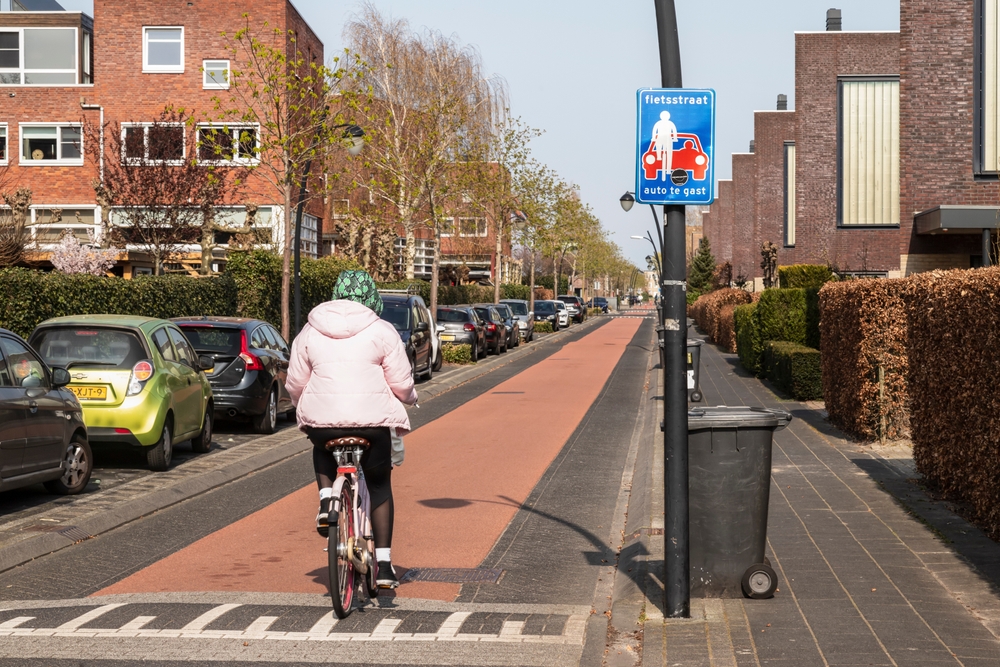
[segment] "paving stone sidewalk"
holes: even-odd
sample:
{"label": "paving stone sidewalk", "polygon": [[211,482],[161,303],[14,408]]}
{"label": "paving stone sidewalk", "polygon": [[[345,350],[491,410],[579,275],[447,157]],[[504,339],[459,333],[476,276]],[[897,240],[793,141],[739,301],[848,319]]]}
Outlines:
{"label": "paving stone sidewalk", "polygon": [[[790,427],[775,433],[767,553],[779,577],[779,589],[773,600],[692,600],[692,619],[663,620],[662,436],[651,423],[638,462],[625,543],[621,554],[605,665],[762,666],[861,665],[986,667],[1000,665],[1000,546],[923,491],[905,448],[878,449],[848,441],[825,421],[821,404],[804,404],[779,398],[767,385],[743,372],[736,356],[707,343],[702,349],[701,385],[707,405],[746,405],[788,409],[795,417]],[[656,367],[648,397],[656,406],[656,424],[662,415],[660,369]]]}

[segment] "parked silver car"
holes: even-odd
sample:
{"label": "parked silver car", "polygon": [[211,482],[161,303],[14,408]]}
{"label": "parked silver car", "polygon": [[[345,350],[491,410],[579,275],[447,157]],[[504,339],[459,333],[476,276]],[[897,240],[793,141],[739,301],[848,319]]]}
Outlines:
{"label": "parked silver car", "polygon": [[530,302],[526,300],[508,299],[504,299],[499,303],[509,306],[518,322],[518,326],[521,337],[525,342],[529,342],[533,341],[535,322],[534,312],[530,308]]}

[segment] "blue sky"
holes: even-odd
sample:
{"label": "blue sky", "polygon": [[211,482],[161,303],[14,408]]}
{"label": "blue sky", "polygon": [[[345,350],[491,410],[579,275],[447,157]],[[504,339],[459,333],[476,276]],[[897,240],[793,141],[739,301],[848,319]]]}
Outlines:
{"label": "blue sky", "polygon": [[[373,0],[376,7],[390,16],[408,19],[414,28],[429,27],[479,47],[487,70],[507,79],[513,113],[546,133],[534,143],[535,154],[568,181],[579,184],[582,198],[590,204],[629,258],[641,264],[648,244],[629,239],[652,226],[652,217],[637,207],[625,215],[617,201],[623,192],[634,189],[635,90],[660,84],[653,0],[602,3],[595,0],[507,0],[500,2],[457,0]],[[716,153],[717,178],[730,177],[730,153],[746,151],[753,132],[752,111],[774,108],[777,94],[788,94],[790,108],[794,108],[794,31],[824,30],[826,10],[832,6],[842,9],[844,30],[899,30],[899,0],[676,0],[685,87],[715,88],[718,103]],[[359,4],[326,0],[292,0],[323,40],[328,55],[343,48],[342,27]],[[92,0],[59,0],[67,8],[92,12]]]}

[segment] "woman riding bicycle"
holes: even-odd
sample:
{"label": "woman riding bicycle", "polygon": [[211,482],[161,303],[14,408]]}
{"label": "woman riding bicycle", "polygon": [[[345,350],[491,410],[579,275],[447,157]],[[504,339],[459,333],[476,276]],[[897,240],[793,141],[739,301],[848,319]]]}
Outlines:
{"label": "woman riding bicycle", "polygon": [[372,444],[360,460],[371,499],[371,517],[378,567],[377,585],[381,588],[396,588],[398,582],[391,565],[391,546],[394,512],[391,484],[391,426],[401,434],[409,430],[409,419],[402,403],[413,405],[417,400],[409,359],[399,335],[393,326],[379,317],[384,306],[372,278],[365,271],[343,271],[336,281],[332,301],[322,303],[310,312],[307,324],[293,342],[286,387],[296,408],[298,424],[313,444],[313,462],[320,495],[317,530],[326,537],[337,465],[324,443],[332,439],[350,436],[364,437]]}

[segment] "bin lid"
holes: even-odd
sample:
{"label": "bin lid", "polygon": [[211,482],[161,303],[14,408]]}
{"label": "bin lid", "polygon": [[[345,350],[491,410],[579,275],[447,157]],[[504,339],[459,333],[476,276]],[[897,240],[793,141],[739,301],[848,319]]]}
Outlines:
{"label": "bin lid", "polygon": [[705,341],[701,339],[694,339],[688,338],[686,343],[688,347],[699,347],[703,345]]}
{"label": "bin lid", "polygon": [[717,428],[738,428],[742,427],[755,428],[768,427],[778,430],[787,426],[793,418],[789,412],[782,410],[758,407],[736,406],[695,407],[688,411],[688,432]]}

